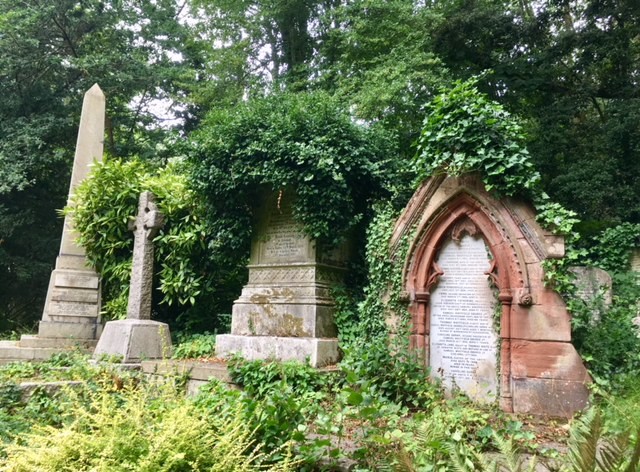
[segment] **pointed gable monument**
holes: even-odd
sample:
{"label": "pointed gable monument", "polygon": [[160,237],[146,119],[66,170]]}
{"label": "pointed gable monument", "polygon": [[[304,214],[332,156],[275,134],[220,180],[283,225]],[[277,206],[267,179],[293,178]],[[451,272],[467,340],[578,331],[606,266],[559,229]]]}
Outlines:
{"label": "pointed gable monument", "polygon": [[397,223],[392,240],[392,248],[397,246],[405,235],[411,239],[403,273],[404,287],[412,322],[410,341],[413,348],[422,352],[433,376],[442,379],[445,388],[458,388],[477,401],[498,404],[506,412],[569,417],[588,405],[590,377],[571,341],[571,317],[560,294],[544,285],[543,260],[564,257],[564,239],[541,228],[531,205],[513,198],[497,198],[486,190],[478,175],[469,174],[458,177],[437,176],[425,181],[415,193]]}

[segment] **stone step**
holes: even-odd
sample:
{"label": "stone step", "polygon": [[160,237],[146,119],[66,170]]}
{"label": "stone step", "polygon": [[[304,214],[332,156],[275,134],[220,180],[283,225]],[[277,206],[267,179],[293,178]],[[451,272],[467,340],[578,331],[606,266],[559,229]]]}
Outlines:
{"label": "stone step", "polygon": [[63,301],[51,301],[48,306],[47,313],[49,316],[82,317],[97,317],[99,314],[99,306],[95,303],[61,302]]}
{"label": "stone step", "polygon": [[49,359],[53,355],[62,351],[62,349],[48,348],[30,348],[20,347],[17,342],[12,345],[0,345],[0,362],[5,363],[19,361],[41,361]]}
{"label": "stone step", "polygon": [[55,288],[51,290],[51,300],[59,302],[71,302],[90,303],[97,304],[99,300],[98,291],[93,289],[82,289],[60,288]]}
{"label": "stone step", "polygon": [[76,271],[64,270],[64,271],[55,271],[54,287],[58,288],[62,287],[75,288],[98,289],[100,280],[97,274],[87,271]]}
{"label": "stone step", "polygon": [[49,338],[32,335],[23,335],[18,343],[21,348],[48,348],[61,349],[77,347],[81,347],[87,349],[91,349],[95,348],[97,341],[93,339],[60,338]]}
{"label": "stone step", "polygon": [[191,380],[207,381],[213,377],[227,383],[232,383],[228,373],[226,363],[211,363],[195,361],[161,360],[150,360],[141,362],[141,368],[144,373],[156,375],[188,375]]}

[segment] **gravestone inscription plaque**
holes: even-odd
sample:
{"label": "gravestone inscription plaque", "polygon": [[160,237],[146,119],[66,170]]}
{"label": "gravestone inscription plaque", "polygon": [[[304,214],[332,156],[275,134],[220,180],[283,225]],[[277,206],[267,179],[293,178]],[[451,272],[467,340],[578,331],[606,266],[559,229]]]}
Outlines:
{"label": "gravestone inscription plaque", "polygon": [[483,238],[466,235],[458,242],[450,239],[442,246],[437,262],[443,273],[436,288],[431,295],[430,364],[432,374],[441,377],[446,388],[450,389],[455,385],[476,401],[491,402],[495,400],[497,395],[497,338],[493,318],[495,298],[486,274],[491,265]]}

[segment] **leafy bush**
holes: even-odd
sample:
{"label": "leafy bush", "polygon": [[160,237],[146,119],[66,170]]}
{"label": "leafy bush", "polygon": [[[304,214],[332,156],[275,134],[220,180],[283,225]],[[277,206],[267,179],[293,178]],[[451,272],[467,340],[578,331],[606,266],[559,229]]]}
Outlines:
{"label": "leafy bush", "polygon": [[295,361],[264,361],[258,360],[248,361],[240,357],[233,357],[228,363],[228,371],[233,382],[243,387],[245,392],[258,398],[264,398],[285,385],[294,393],[301,396],[306,394],[323,390],[327,384],[329,373],[323,373],[308,365]]}
{"label": "leafy bush", "polygon": [[337,243],[366,215],[371,200],[384,194],[394,175],[394,163],[390,139],[373,126],[367,127],[356,124],[336,100],[323,93],[277,93],[265,99],[254,99],[231,110],[213,110],[194,138],[195,142],[190,159],[192,166],[191,178],[196,188],[205,199],[207,219],[212,240],[210,249],[235,257],[247,253],[253,213],[260,203],[265,192],[293,192],[293,217],[301,222],[309,236],[329,245]]}
{"label": "leafy bush", "polygon": [[194,334],[190,336],[178,338],[179,340],[178,344],[174,347],[172,357],[175,359],[185,359],[207,357],[212,357],[215,353],[215,349],[216,339],[215,335],[207,332],[200,334]]}
{"label": "leafy bush", "polygon": [[525,135],[521,124],[499,104],[477,90],[478,77],[470,80],[456,82],[453,87],[435,98],[426,105],[426,116],[414,160],[417,176],[420,181],[428,177],[444,173],[455,176],[473,172],[479,173],[488,191],[495,190],[504,195],[520,195],[531,196],[540,182],[540,174],[535,170],[525,145]]}
{"label": "leafy bush", "polygon": [[640,310],[640,287],[637,274],[630,272],[613,274],[614,288],[613,304],[607,307],[598,296],[588,304],[574,299],[570,304],[572,315],[573,341],[598,383],[608,389],[618,389],[623,387],[628,377],[637,378],[640,374],[640,331],[634,321]]}
{"label": "leafy bush", "polygon": [[[77,189],[72,205],[65,210],[72,215],[79,234],[78,242],[86,249],[88,260],[101,272],[105,294],[105,309],[108,318],[122,318],[126,312],[133,246],[133,234],[128,228],[128,222],[137,215],[139,194],[147,189],[155,194],[160,211],[165,215],[166,222],[154,241],[155,270],[166,317],[175,317],[176,313],[170,313],[169,305],[180,305],[179,312],[184,312],[198,302],[205,309],[209,324],[216,321],[212,314],[228,311],[234,294],[239,288],[240,277],[244,270],[238,262],[222,268],[210,258],[207,248],[208,237],[202,219],[203,210],[195,193],[189,188],[183,164],[176,163],[160,168],[153,168],[147,163],[137,160],[127,162],[109,159],[95,165],[90,175]],[[198,320],[185,320],[184,324],[196,325]],[[156,310],[160,309],[156,301]]]}
{"label": "leafy bush", "polygon": [[594,264],[610,272],[624,272],[630,270],[630,262],[631,250],[635,247],[640,247],[640,224],[624,223],[606,230],[596,239],[596,245],[592,250]]}
{"label": "leafy bush", "polygon": [[218,417],[201,410],[170,385],[159,388],[126,386],[122,390],[114,392],[104,388],[92,394],[89,406],[79,403],[72,408],[73,421],[60,427],[37,426],[19,443],[14,443],[7,448],[7,458],[0,461],[0,469],[8,471],[24,471],[31,470],[48,471],[73,470],[81,471],[96,470],[126,470],[149,471],[208,470],[243,471],[264,469],[273,470],[294,470],[285,456],[281,463],[269,466],[262,465],[273,457],[262,453],[262,445],[256,444],[241,412],[237,411],[230,416]]}
{"label": "leafy bush", "polygon": [[429,406],[431,402],[440,397],[440,387],[428,380],[428,370],[417,352],[409,349],[407,345],[396,343],[390,344],[388,340],[380,338],[372,340],[355,343],[346,350],[344,359],[339,366],[346,374],[346,382],[351,385],[373,387],[377,393],[391,402],[401,404],[415,408],[424,408]]}

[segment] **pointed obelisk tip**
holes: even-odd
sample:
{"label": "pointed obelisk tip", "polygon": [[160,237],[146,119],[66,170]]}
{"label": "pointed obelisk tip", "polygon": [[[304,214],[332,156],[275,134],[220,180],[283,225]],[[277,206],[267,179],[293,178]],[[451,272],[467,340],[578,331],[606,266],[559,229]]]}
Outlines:
{"label": "pointed obelisk tip", "polygon": [[95,83],[86,93],[86,95],[94,95],[102,97],[104,97],[104,94],[101,89],[97,83]]}

